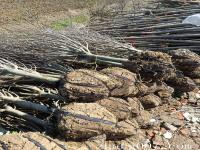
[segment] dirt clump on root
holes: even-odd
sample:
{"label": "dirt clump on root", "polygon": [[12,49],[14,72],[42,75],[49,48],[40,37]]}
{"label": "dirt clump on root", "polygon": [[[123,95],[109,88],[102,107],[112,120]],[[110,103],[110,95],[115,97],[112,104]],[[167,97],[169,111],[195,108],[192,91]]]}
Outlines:
{"label": "dirt clump on root", "polygon": [[167,54],[159,52],[148,51],[144,51],[144,52],[133,54],[129,58],[130,62],[124,64],[128,69],[134,72],[140,73],[140,74],[143,79],[143,80],[148,81],[155,80],[153,81],[165,80],[171,77],[172,77],[176,76],[175,69],[171,59],[171,56]]}
{"label": "dirt clump on root", "polygon": [[129,136],[135,133],[135,128],[129,124],[126,120],[122,122],[122,121],[118,122],[116,116],[109,111],[104,107],[96,103],[72,103],[62,108],[66,113],[61,114],[59,118],[60,118],[58,126],[58,128],[62,135],[67,138],[76,140],[89,138],[103,134],[107,134],[107,138],[115,138],[115,139],[123,137]]}
{"label": "dirt clump on root", "polygon": [[172,60],[177,69],[178,69],[183,72],[184,75],[191,78],[197,85],[199,85],[200,73],[200,56],[197,54],[189,50],[185,49],[178,49],[180,50],[176,50],[170,51],[170,55],[172,56]]}
{"label": "dirt clump on root", "polygon": [[111,96],[114,97],[127,96],[131,94],[137,93],[137,89],[134,84],[136,80],[136,74],[130,72],[124,69],[120,68],[108,68],[110,69],[105,69],[100,72],[92,70],[90,70],[82,69],[71,72],[67,74],[66,75],[63,82],[64,82],[64,86],[61,90],[61,94],[72,99],[82,99],[86,101],[92,101],[104,98]]}

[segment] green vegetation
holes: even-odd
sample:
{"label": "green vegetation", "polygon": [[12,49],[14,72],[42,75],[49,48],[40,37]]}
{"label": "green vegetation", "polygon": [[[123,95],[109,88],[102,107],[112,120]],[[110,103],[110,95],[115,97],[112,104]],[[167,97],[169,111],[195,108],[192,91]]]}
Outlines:
{"label": "green vegetation", "polygon": [[19,133],[16,131],[12,131],[9,133],[14,135]]}
{"label": "green vegetation", "polygon": [[74,16],[70,18],[68,18],[64,20],[58,21],[51,24],[50,27],[57,30],[63,29],[65,27],[69,26],[73,24],[87,24],[87,23],[89,20],[89,16],[85,15],[77,15],[79,16]]}

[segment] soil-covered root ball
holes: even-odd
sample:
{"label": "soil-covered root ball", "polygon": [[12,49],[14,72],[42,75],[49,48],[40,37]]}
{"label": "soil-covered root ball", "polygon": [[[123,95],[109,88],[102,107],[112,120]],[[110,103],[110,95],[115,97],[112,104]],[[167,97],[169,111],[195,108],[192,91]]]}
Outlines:
{"label": "soil-covered root ball", "polygon": [[149,89],[149,87],[143,83],[141,82],[137,82],[136,84],[137,90],[138,88],[138,93],[134,96],[138,97],[136,96],[142,96],[148,93]]}
{"label": "soil-covered root ball", "polygon": [[104,134],[106,134],[107,138],[111,139],[114,138],[114,139],[127,137],[132,135],[135,134],[135,130],[136,130],[135,126],[130,123],[126,121],[122,122],[118,122],[116,116],[107,110],[107,109],[96,103],[72,103],[68,105],[67,105],[62,108],[64,113],[60,113],[60,115],[58,121],[58,129],[63,137],[68,138],[66,139],[80,140],[85,139],[99,135]]}
{"label": "soil-covered root ball", "polygon": [[161,99],[157,96],[153,94],[150,94],[139,98],[140,102],[141,102],[145,109],[148,109],[156,107],[162,104],[162,103]]}
{"label": "soil-covered root ball", "polygon": [[[82,142],[85,144],[83,145],[86,145],[88,149],[86,150],[114,150],[112,149],[116,150],[120,150],[117,146],[114,141],[110,141],[106,140],[106,135],[104,135],[106,134],[94,137],[91,138],[86,141]],[[78,150],[76,149],[75,149],[73,150]]]}
{"label": "soil-covered root ball", "polygon": [[[189,50],[185,49],[178,49],[180,50],[176,50],[170,51],[170,54],[172,57],[173,62],[177,69],[181,70],[184,74],[185,75],[191,78],[192,79],[196,79],[193,81],[195,81],[200,78],[200,56],[197,54]],[[199,82],[196,83],[199,84]]]}
{"label": "soil-covered root ball", "polygon": [[176,77],[172,78],[170,78],[167,82],[167,84],[174,88],[176,92],[189,92],[194,90],[198,88],[198,87],[192,79],[188,77],[185,77],[181,75],[179,76],[177,75]]}
{"label": "soil-covered root ball", "polygon": [[112,77],[116,77],[121,78],[121,80],[125,81],[131,85],[137,81],[137,77],[136,74],[129,71],[125,69],[116,67],[110,67],[112,68],[107,68],[100,71]]}
{"label": "soil-covered root ball", "polygon": [[173,88],[169,86],[165,83],[164,82],[158,83],[154,82],[156,83],[149,83],[147,84],[149,87],[148,93],[151,94],[153,94],[157,96],[161,99],[163,105],[163,103],[168,103],[168,102],[173,100],[174,98],[173,99],[174,88]]}
{"label": "soil-covered root ball", "polygon": [[106,137],[105,135],[101,135],[99,136],[93,137],[82,142],[77,142],[73,141],[65,142],[65,146],[67,149],[68,150],[112,150],[116,148],[116,150],[119,150],[113,141],[106,141]]}
{"label": "soil-covered root ball", "polygon": [[127,100],[127,101],[129,104],[131,108],[132,112],[132,117],[135,117],[139,115],[140,113],[140,111],[144,110],[144,107],[143,107],[141,102],[140,102],[138,98],[134,97],[133,98],[129,97]]}
{"label": "soil-covered root ball", "polygon": [[9,134],[1,136],[0,137],[0,150],[40,150],[38,149],[45,150],[79,150],[77,149],[84,150],[108,150],[112,150],[112,148],[118,147],[111,141],[106,141],[106,136],[103,135],[91,138],[86,141],[82,142],[75,142],[69,141],[65,142],[57,139],[54,139],[46,135],[42,134],[38,132],[26,132],[28,133],[23,133]]}
{"label": "soil-covered root ball", "polygon": [[130,62],[125,62],[124,65],[125,67],[134,72],[139,72],[143,80],[147,81],[156,80],[154,81],[164,80],[168,79],[168,78],[176,75],[175,72],[175,68],[172,62],[171,57],[171,56],[165,53],[152,51],[146,51],[139,53],[135,53],[131,56],[129,58]]}
{"label": "soil-covered root ball", "polygon": [[27,133],[5,134],[7,135],[0,136],[0,149],[3,150],[33,150],[46,149],[50,150],[54,149],[59,150],[64,150],[65,146],[66,147],[63,143],[53,139],[45,135],[41,134],[37,132],[28,132]]}
{"label": "soil-covered root ball", "polygon": [[120,149],[127,150],[143,150],[147,149],[150,150],[150,144],[149,146],[146,144],[147,138],[144,131],[140,130],[138,130],[136,135],[132,136],[122,140],[118,141],[115,142],[118,147],[120,147]]}
{"label": "soil-covered root ball", "polygon": [[152,115],[147,111],[145,110],[140,111],[140,114],[136,117],[133,119],[136,120],[140,127],[144,127],[150,123],[150,119],[152,119]]}
{"label": "soil-covered root ball", "polygon": [[63,84],[61,88],[60,87],[61,95],[62,95],[69,98],[74,100],[81,99],[85,101],[92,101],[104,98],[111,96],[115,97],[122,96],[127,96],[134,93],[137,93],[137,89],[134,83],[135,83],[136,79],[136,74],[130,72],[124,69],[118,68],[114,67],[116,68],[110,68],[99,71],[83,69],[76,70],[69,73],[64,77]]}
{"label": "soil-covered root ball", "polygon": [[[152,93],[161,97],[161,98],[164,97],[169,97],[173,94],[174,90],[173,88],[169,86],[165,83],[163,82],[159,83],[153,82],[155,83],[149,83],[146,85],[150,88],[148,88],[148,93]],[[159,92],[163,92],[167,94],[166,96],[159,94]]]}
{"label": "soil-covered root ball", "polygon": [[115,115],[118,120],[125,120],[133,116],[131,115],[135,113],[135,111],[134,113],[129,103],[123,99],[119,98],[110,97],[108,98],[96,101],[96,103],[97,103],[102,106],[106,108],[108,110]]}

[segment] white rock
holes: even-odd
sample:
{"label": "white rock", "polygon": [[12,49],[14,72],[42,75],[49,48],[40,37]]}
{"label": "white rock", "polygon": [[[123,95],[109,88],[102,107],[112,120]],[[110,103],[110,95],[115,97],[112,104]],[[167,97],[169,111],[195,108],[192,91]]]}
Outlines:
{"label": "white rock", "polygon": [[198,118],[194,116],[193,116],[191,121],[194,123],[198,122],[199,120],[199,118]]}
{"label": "white rock", "polygon": [[149,123],[150,122],[151,123],[155,123],[156,121],[156,119],[150,119]]}
{"label": "white rock", "polygon": [[197,129],[195,127],[191,127],[191,129],[190,129],[192,133],[197,133]]}
{"label": "white rock", "polygon": [[174,132],[174,130],[175,132],[178,128],[168,123],[164,123],[165,128],[166,128]]}
{"label": "white rock", "polygon": [[183,114],[184,118],[188,121],[191,121],[192,117],[190,113],[186,112],[184,113]]}
{"label": "white rock", "polygon": [[194,123],[200,122],[200,118],[199,118],[195,116],[193,115],[195,114],[191,114],[187,112],[186,111],[183,115],[186,120],[191,122]]}
{"label": "white rock", "polygon": [[168,131],[164,134],[162,135],[167,139],[171,139],[173,136],[174,135],[170,132]]}
{"label": "white rock", "polygon": [[200,93],[199,92],[195,94],[196,98],[199,99],[200,99]]}

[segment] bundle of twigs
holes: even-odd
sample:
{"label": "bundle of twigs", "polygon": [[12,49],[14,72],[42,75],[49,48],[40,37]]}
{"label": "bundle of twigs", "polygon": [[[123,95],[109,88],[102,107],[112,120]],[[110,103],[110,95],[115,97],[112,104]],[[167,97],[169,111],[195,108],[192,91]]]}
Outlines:
{"label": "bundle of twigs", "polygon": [[[39,31],[32,33],[23,33],[14,34],[18,37],[13,39],[13,36],[8,35],[7,38],[2,39],[1,44],[2,45],[0,53],[2,57],[13,57],[15,60],[30,64],[30,62],[36,65],[39,69],[45,73],[50,73],[54,76],[56,76],[70,70],[68,68],[59,66],[59,64],[63,65],[75,63],[91,63],[100,65],[113,66],[128,68],[134,72],[139,72],[147,77],[147,72],[152,75],[152,71],[147,71],[154,67],[153,72],[157,72],[157,79],[162,79],[164,74],[165,78],[167,73],[173,72],[174,69],[172,63],[166,61],[165,62],[160,61],[158,57],[160,54],[151,55],[151,52],[143,52],[129,45],[118,42],[107,37],[94,32],[90,32],[87,30],[80,29],[78,32],[77,29],[70,28],[69,30],[63,31]],[[49,63],[47,62],[56,64],[51,66],[50,70],[43,65]],[[129,55],[137,55],[139,59],[129,59]],[[149,62],[148,57],[152,59],[152,63],[150,66]],[[34,56],[38,58],[39,59],[34,59]],[[158,70],[166,70],[163,72]]]}
{"label": "bundle of twigs", "polygon": [[[53,66],[58,67],[54,64],[60,64],[62,65],[68,62],[73,63],[71,62],[76,62],[85,61],[89,63],[92,62],[101,62],[105,64],[113,63],[120,60],[124,61],[119,57],[127,57],[129,52],[140,51],[127,44],[123,44],[112,39],[106,36],[103,36],[95,32],[90,31],[83,28],[80,29],[75,27],[65,29],[61,31],[45,30],[41,30],[32,32],[16,32],[16,31],[11,34],[1,35],[2,37],[0,42],[1,48],[0,47],[1,56],[5,58],[13,58],[16,60],[26,64],[33,64],[39,67],[45,66],[46,68],[48,63],[53,63]],[[110,58],[107,56],[114,56],[119,58]],[[121,52],[121,56],[119,55]]]}
{"label": "bundle of twigs", "polygon": [[133,31],[137,30],[139,31],[139,28],[142,28],[140,31],[141,31],[145,30],[143,28],[146,27],[155,25],[159,27],[159,23],[164,25],[168,23],[174,24],[175,23],[180,23],[184,18],[188,16],[199,12],[199,8],[198,4],[193,6],[182,7],[174,8],[165,8],[149,9],[137,11],[131,11],[121,14],[118,15],[113,18],[108,19],[104,22],[98,23],[93,22],[91,28],[105,33],[109,31],[109,29],[112,29],[117,31],[121,29],[125,31],[129,29],[130,30],[132,29]]}
{"label": "bundle of twigs", "polygon": [[199,5],[200,3],[200,1],[198,0],[159,0],[156,2],[160,3],[161,6],[168,7],[177,7],[182,6],[195,5]]}
{"label": "bundle of twigs", "polygon": [[[142,51],[135,48],[129,45],[118,42],[107,37],[99,34],[95,32],[91,32],[91,33],[87,30],[74,28],[70,28],[63,31],[54,31],[50,30],[44,31],[25,32],[24,34],[20,33],[11,36],[10,33],[1,40],[2,49],[1,47],[1,56],[6,58],[7,57],[13,57],[15,60],[30,63],[31,62],[37,65],[36,67],[40,72],[47,73],[49,77],[47,78],[40,75],[34,75],[25,73],[28,77],[39,79],[37,78],[42,78],[43,81],[47,81],[51,78],[54,83],[55,78],[59,78],[67,72],[70,71],[68,68],[57,65],[58,64],[67,65],[65,64],[80,63],[91,63],[99,65],[114,66],[123,67],[128,69],[136,73],[140,73],[144,80],[148,80],[148,78],[153,78],[156,80],[165,80],[176,76],[175,68],[172,63],[169,56],[163,53],[156,53],[149,51]],[[15,72],[15,76],[8,76],[2,78],[13,78],[16,76],[20,76],[24,73],[23,64],[19,67],[5,60],[2,60],[3,67],[6,67],[3,65],[8,63],[10,68],[3,68],[7,71],[2,72],[2,76],[5,72],[12,74]],[[54,68],[46,68],[46,64],[55,62],[55,65],[50,65]],[[32,56],[36,56],[39,60],[32,58]],[[41,64],[40,60],[46,60]],[[30,69],[31,68],[26,68],[25,71]],[[23,55],[27,56],[24,59]],[[39,69],[37,68],[39,65]],[[11,68],[15,70],[9,69]]]}
{"label": "bundle of twigs", "polygon": [[147,10],[139,12],[128,12],[125,14],[119,15],[111,19],[101,23],[91,24],[91,28],[98,31],[103,34],[108,34],[112,36],[116,37],[117,40],[122,41],[127,41],[136,47],[136,48],[152,50],[159,50],[163,51],[167,50],[171,50],[179,48],[187,48],[198,52],[199,46],[199,35],[197,34],[200,30],[200,28],[194,25],[190,24],[183,24],[182,22],[185,18],[189,16],[200,12],[200,8],[199,5],[192,5],[190,6],[181,7],[175,8],[160,8],[151,10]]}

